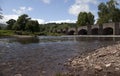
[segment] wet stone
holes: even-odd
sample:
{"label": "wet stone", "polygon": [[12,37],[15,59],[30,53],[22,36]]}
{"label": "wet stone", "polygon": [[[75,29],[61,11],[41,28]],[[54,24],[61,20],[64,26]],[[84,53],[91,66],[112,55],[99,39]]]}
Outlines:
{"label": "wet stone", "polygon": [[97,65],[93,68],[95,68],[95,70],[100,71],[102,71],[103,68],[101,66]]}
{"label": "wet stone", "polygon": [[22,74],[16,74],[13,76],[22,76]]}

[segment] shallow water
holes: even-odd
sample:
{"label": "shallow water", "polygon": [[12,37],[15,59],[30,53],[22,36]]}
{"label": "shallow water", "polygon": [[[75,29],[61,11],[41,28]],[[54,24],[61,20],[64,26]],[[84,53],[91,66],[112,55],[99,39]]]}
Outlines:
{"label": "shallow water", "polygon": [[[64,37],[60,36],[55,37],[53,36],[40,36],[42,37],[30,38],[7,38],[9,37],[4,38],[0,38],[0,76],[13,76],[16,74],[22,74],[22,76],[54,76],[56,73],[65,72],[67,71],[63,64],[70,58],[71,58],[82,53],[92,51],[98,48],[103,47],[108,45],[112,45],[118,42],[120,38],[117,38],[117,42],[114,38],[83,38],[72,36],[71,37],[65,36]],[[98,40],[99,39],[101,40]]]}

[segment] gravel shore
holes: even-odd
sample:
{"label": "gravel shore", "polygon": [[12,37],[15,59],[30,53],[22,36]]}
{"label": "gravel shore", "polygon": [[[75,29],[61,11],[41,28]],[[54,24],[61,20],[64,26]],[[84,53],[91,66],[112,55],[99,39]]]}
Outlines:
{"label": "gravel shore", "polygon": [[79,56],[75,57],[71,59],[68,59],[68,62],[65,63],[65,66],[69,69],[69,73],[66,75],[71,76],[120,76],[120,44],[114,44],[116,45],[112,45],[105,47],[104,47],[97,49],[96,50],[86,54],[83,54]]}

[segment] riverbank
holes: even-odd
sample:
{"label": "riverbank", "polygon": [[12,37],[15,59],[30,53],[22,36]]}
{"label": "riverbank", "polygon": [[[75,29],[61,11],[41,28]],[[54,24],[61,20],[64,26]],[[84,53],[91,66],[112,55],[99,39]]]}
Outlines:
{"label": "riverbank", "polygon": [[105,47],[104,47],[97,49],[96,50],[86,54],[83,54],[79,56],[75,57],[71,59],[70,60],[69,58],[67,63],[65,63],[65,65],[69,70],[68,76],[119,76],[120,74],[120,43],[118,44],[112,45]]}
{"label": "riverbank", "polygon": [[0,37],[20,37],[18,38],[27,37],[41,36],[61,36],[62,34],[57,33],[43,32],[33,32],[35,33],[32,32],[22,31],[8,30],[0,30]]}

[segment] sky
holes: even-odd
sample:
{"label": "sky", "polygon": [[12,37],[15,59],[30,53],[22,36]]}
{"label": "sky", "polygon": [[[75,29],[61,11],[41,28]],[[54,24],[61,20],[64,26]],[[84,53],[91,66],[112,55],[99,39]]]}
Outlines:
{"label": "sky", "polygon": [[[31,17],[34,20],[39,20],[37,21],[41,24],[47,23],[51,23],[56,22],[56,23],[67,22],[69,23],[76,22],[78,14],[80,13],[78,12],[92,12],[95,16],[96,21],[98,18],[97,14],[98,10],[97,7],[101,2],[105,2],[109,0],[0,0],[0,7],[2,8],[2,12],[4,17],[0,22],[4,23],[10,19],[17,19],[18,17],[19,16],[23,14],[28,14],[30,18]],[[120,3],[120,0],[116,0],[119,1]]]}

